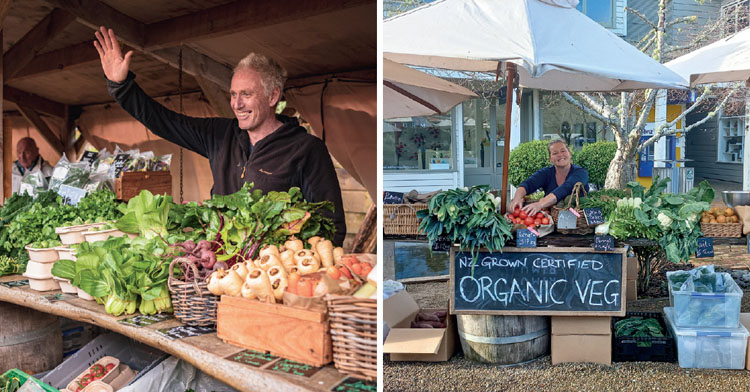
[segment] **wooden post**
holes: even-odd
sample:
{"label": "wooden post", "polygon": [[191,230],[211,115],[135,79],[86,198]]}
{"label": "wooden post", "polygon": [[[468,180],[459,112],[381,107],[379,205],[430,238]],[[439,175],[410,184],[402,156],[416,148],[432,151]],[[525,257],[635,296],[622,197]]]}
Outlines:
{"label": "wooden post", "polygon": [[12,132],[12,124],[10,118],[3,116],[2,125],[2,139],[3,147],[2,151],[3,157],[2,161],[3,173],[3,201],[12,196],[12,167],[13,157]]}
{"label": "wooden post", "polygon": [[507,61],[506,66],[507,85],[506,104],[504,151],[502,173],[501,213],[506,213],[508,186],[508,171],[510,147],[511,121],[511,117],[513,102],[513,87],[516,71],[516,65]]}

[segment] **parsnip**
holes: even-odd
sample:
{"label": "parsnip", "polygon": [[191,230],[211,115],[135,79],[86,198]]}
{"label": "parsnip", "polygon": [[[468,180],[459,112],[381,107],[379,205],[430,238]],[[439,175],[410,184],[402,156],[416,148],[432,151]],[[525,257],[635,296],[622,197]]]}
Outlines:
{"label": "parsnip", "polygon": [[280,257],[280,253],[278,248],[274,245],[265,245],[259,252],[259,257],[263,257],[265,255],[274,255],[278,257]]}
{"label": "parsnip", "polygon": [[285,249],[290,249],[296,252],[297,251],[304,249],[304,246],[302,241],[293,236],[292,235],[284,244]]}
{"label": "parsnip", "polygon": [[234,270],[230,270],[219,280],[219,284],[224,294],[232,296],[241,296],[241,291],[243,280]]}
{"label": "parsnip", "polygon": [[342,247],[335,247],[333,250],[333,254],[334,264],[339,264],[339,262],[341,258],[344,254],[344,251]]}
{"label": "parsnip", "polygon": [[300,260],[308,258],[314,258],[313,253],[313,251],[305,249],[301,249],[303,250],[295,251],[294,256],[294,260],[296,265],[299,266],[299,264]]}
{"label": "parsnip", "polygon": [[219,283],[221,278],[226,274],[225,270],[222,269],[215,271],[211,274],[207,280],[207,287],[210,292],[215,295],[219,296],[223,294],[223,291]]}
{"label": "parsnip", "polygon": [[323,240],[323,238],[319,236],[312,236],[314,237],[310,237],[307,241],[311,246],[311,249],[316,249],[317,243],[322,240]]}
{"label": "parsnip", "polygon": [[323,266],[323,267],[327,267],[335,265],[334,264],[333,246],[331,240],[322,240],[317,243],[317,251],[320,256],[320,260]]}
{"label": "parsnip", "polygon": [[250,286],[246,280],[242,285],[241,292],[242,297],[250,299],[256,299],[257,297]]}
{"label": "parsnip", "polygon": [[231,267],[230,270],[235,271],[243,281],[244,281],[248,271],[246,267],[245,263],[237,263]]}
{"label": "parsnip", "polygon": [[317,272],[320,268],[319,261],[312,257],[307,257],[299,260],[297,267],[300,275],[305,275]]}
{"label": "parsnip", "polygon": [[256,263],[259,268],[267,272],[271,267],[276,266],[283,268],[283,265],[278,257],[274,255],[264,255]]}
{"label": "parsnip", "polygon": [[296,267],[296,262],[294,256],[294,251],[290,250],[286,250],[281,253],[280,257],[282,265],[283,265],[287,272],[291,272],[291,268]]}

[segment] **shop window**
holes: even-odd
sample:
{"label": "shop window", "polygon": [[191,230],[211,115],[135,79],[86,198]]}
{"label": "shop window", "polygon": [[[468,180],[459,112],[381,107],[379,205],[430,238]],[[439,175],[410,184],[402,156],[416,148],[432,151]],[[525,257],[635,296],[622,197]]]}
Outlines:
{"label": "shop window", "polygon": [[727,117],[721,117],[719,121],[719,132],[718,143],[717,160],[720,162],[737,163],[741,163],[743,155],[744,133],[745,125],[743,116],[729,116]]}
{"label": "shop window", "polygon": [[608,28],[615,28],[615,0],[581,0],[576,8],[593,20]]}
{"label": "shop window", "polygon": [[422,117],[412,117],[391,119],[384,121],[383,138],[383,170],[453,170],[452,137],[452,118],[451,114]]}

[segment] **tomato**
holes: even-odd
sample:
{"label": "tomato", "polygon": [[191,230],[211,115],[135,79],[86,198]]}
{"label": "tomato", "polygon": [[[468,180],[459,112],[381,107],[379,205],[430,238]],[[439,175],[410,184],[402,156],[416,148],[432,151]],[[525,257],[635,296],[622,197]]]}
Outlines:
{"label": "tomato", "polygon": [[550,223],[548,218],[547,217],[543,217],[545,218],[541,218],[543,219],[541,220],[543,225],[548,225]]}
{"label": "tomato", "polygon": [[326,268],[326,272],[332,279],[337,280],[342,276],[341,272],[335,267],[334,266],[330,266]]}
{"label": "tomato", "polygon": [[537,218],[535,219],[534,220],[534,224],[538,226],[539,225],[541,224],[541,219]]}
{"label": "tomato", "polygon": [[518,217],[520,214],[520,207],[516,206],[514,209],[513,213],[514,217]]}
{"label": "tomato", "polygon": [[544,218],[544,214],[542,212],[538,212],[535,216],[535,218],[540,219]]}
{"label": "tomato", "polygon": [[530,224],[532,225],[528,225],[527,228],[531,229],[535,229],[536,227],[536,225],[534,224]]}
{"label": "tomato", "polygon": [[93,377],[96,380],[100,379],[107,373],[106,368],[102,365],[97,363],[93,365],[90,369],[90,373]]}
{"label": "tomato", "polygon": [[84,387],[91,383],[94,379],[94,377],[90,374],[86,373],[88,374],[83,375],[80,380],[79,382],[81,386],[85,386]]}
{"label": "tomato", "polygon": [[533,225],[534,223],[534,222],[533,218],[529,217],[526,217],[524,220],[524,224],[527,226]]}
{"label": "tomato", "polygon": [[525,211],[521,210],[520,214],[519,212],[519,217],[523,219],[527,218],[528,215],[527,214]]}

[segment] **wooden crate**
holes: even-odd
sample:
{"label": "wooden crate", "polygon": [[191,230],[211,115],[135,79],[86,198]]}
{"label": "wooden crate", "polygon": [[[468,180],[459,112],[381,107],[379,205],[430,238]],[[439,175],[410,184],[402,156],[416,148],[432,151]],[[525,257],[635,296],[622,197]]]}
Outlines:
{"label": "wooden crate", "polygon": [[147,171],[145,172],[123,172],[120,177],[115,180],[115,192],[118,199],[126,201],[138,195],[144,188],[154,194],[163,194],[172,195],[172,180],[171,173],[167,171]]}
{"label": "wooden crate", "polygon": [[217,313],[217,334],[224,342],[248,349],[270,353],[285,358],[315,366],[324,366],[332,361],[332,341],[326,312],[298,309],[278,304],[269,304],[243,298],[224,295],[219,303]]}

